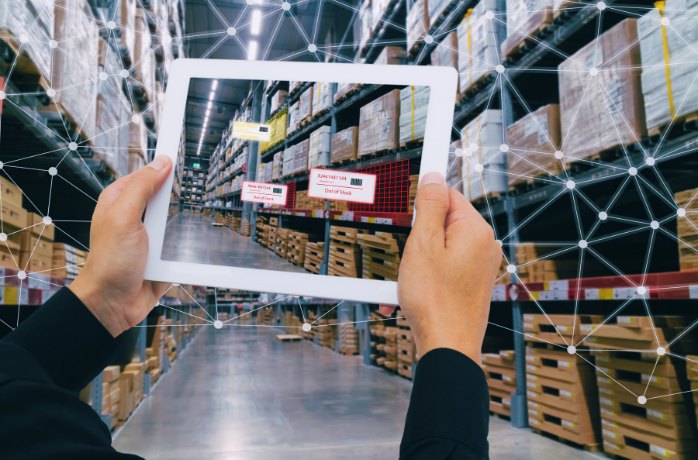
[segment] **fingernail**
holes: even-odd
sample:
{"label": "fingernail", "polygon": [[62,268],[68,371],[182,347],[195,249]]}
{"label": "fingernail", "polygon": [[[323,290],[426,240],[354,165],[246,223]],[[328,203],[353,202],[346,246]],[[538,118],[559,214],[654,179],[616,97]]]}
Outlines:
{"label": "fingernail", "polygon": [[167,156],[163,155],[157,155],[148,165],[148,166],[158,171],[160,171],[167,167],[169,163],[169,159]]}
{"label": "fingernail", "polygon": [[434,184],[445,185],[444,177],[441,173],[437,172],[429,172],[424,175],[421,181],[422,185]]}

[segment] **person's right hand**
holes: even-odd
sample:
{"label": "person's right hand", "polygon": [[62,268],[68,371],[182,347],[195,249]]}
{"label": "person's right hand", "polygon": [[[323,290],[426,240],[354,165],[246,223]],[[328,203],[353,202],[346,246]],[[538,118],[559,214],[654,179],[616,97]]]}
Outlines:
{"label": "person's right hand", "polygon": [[501,248],[494,238],[493,230],[461,193],[448,188],[442,175],[438,173],[428,173],[423,178],[419,186],[416,199],[416,219],[410,235],[407,241],[399,270],[398,287],[399,303],[411,327],[417,350],[420,356],[435,348],[449,348],[461,352],[480,365],[481,359],[481,349],[489,314],[489,308],[493,287],[502,258]]}

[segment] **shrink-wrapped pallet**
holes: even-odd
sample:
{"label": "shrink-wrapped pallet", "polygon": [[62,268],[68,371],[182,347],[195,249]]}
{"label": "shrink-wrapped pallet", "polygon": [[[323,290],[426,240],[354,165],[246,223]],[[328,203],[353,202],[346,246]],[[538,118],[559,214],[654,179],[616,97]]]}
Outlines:
{"label": "shrink-wrapped pallet", "polygon": [[455,2],[453,0],[428,0],[428,12],[430,20],[430,27],[433,27],[437,21],[447,14],[447,10],[450,5]]}
{"label": "shrink-wrapped pallet", "polygon": [[500,110],[485,110],[461,130],[461,137],[463,156],[463,192],[466,198],[472,201],[487,196],[504,192],[507,188],[507,181],[505,165],[505,155],[500,148],[502,144],[502,115]]}
{"label": "shrink-wrapped pallet", "polygon": [[383,24],[382,20],[388,12],[388,7],[390,6],[391,0],[371,0],[371,6],[373,21],[373,29],[377,28]]}
{"label": "shrink-wrapped pallet", "polygon": [[304,82],[302,81],[289,81],[289,95],[293,94],[299,90],[301,86]]}
{"label": "shrink-wrapped pallet", "polygon": [[274,113],[274,112],[285,104],[287,96],[287,91],[280,89],[273,93],[270,99],[270,113]]}
{"label": "shrink-wrapped pallet", "polygon": [[331,130],[330,126],[322,126],[310,134],[308,152],[308,169],[316,167],[325,166],[329,165],[330,149]]}
{"label": "shrink-wrapped pallet", "polygon": [[427,114],[430,90],[429,86],[418,86],[410,85],[400,91],[400,116],[399,120],[400,140],[400,145],[404,145],[410,142],[418,141],[423,139],[426,125]]}
{"label": "shrink-wrapped pallet", "polygon": [[[8,32],[16,46],[20,46],[22,38],[26,38],[26,42],[22,45],[22,50],[27,53],[32,65],[36,67],[41,75],[47,79],[51,78],[51,50],[47,44],[54,36],[54,17],[53,0],[22,0],[8,1],[0,1],[0,30]],[[24,63],[18,58],[16,71],[20,71]]]}
{"label": "shrink-wrapped pallet", "polygon": [[87,138],[93,138],[95,129],[95,115],[97,88],[98,32],[89,4],[84,0],[56,0],[54,12],[55,16],[54,39],[61,45],[53,50],[53,61],[52,86],[57,92],[55,100],[62,108],[67,116],[78,126]]}
{"label": "shrink-wrapped pallet", "polygon": [[458,27],[459,72],[460,76],[460,92],[465,92],[487,75],[493,72],[495,66],[499,64],[497,34],[499,29],[497,21],[486,18],[486,11],[497,13],[497,5],[496,0],[482,0],[472,9],[467,12],[463,20]]}
{"label": "shrink-wrapped pallet", "polygon": [[358,152],[359,157],[381,151],[396,149],[399,145],[399,121],[400,99],[400,90],[395,89],[360,108]]}
{"label": "shrink-wrapped pallet", "polygon": [[405,54],[405,48],[398,46],[385,46],[375,60],[373,64],[382,65],[397,65],[401,64],[404,58]]}
{"label": "shrink-wrapped pallet", "polygon": [[521,118],[507,128],[507,143],[510,149],[507,153],[509,181],[509,186],[513,186],[537,176],[552,174],[557,174],[561,168],[560,160],[555,157],[555,153],[559,148],[561,140],[559,110],[559,104],[549,104]]}
{"label": "shrink-wrapped pallet", "polygon": [[135,40],[133,60],[133,67],[136,79],[145,93],[149,101],[154,100],[155,84],[155,60],[152,48],[152,40],[149,28],[147,22],[147,13],[142,9],[138,8],[136,11],[135,22]]}
{"label": "shrink-wrapped pallet", "polygon": [[120,157],[127,154],[127,149],[121,149],[121,125],[127,122],[127,110],[128,104],[124,98],[121,88],[122,81],[119,75],[120,65],[120,58],[115,50],[105,41],[100,38],[98,47],[99,51],[98,63],[100,72],[105,72],[109,79],[103,81],[99,80],[96,104],[96,115],[95,136],[92,142],[94,151],[97,157],[104,161],[111,170],[118,173],[120,169]]}
{"label": "shrink-wrapped pallet", "polygon": [[331,161],[333,164],[348,161],[356,160],[357,156],[358,140],[358,127],[353,126],[333,134],[331,140]]}
{"label": "shrink-wrapped pallet", "polygon": [[288,133],[294,132],[298,127],[300,121],[299,112],[299,100],[289,106],[288,117]]}
{"label": "shrink-wrapped pallet", "polygon": [[534,37],[541,29],[552,22],[553,18],[553,0],[507,0],[506,4],[507,20],[507,35],[501,46],[502,54],[503,59],[525,42],[530,40],[530,37]]}
{"label": "shrink-wrapped pallet", "polygon": [[354,91],[360,87],[360,84],[356,83],[338,83],[336,92],[334,96],[334,102],[336,103],[344,99],[350,95]]}
{"label": "shrink-wrapped pallet", "polygon": [[431,64],[435,66],[449,66],[458,70],[459,61],[458,46],[458,36],[457,32],[451,32],[435,47],[431,54]]}
{"label": "shrink-wrapped pallet", "polygon": [[[680,119],[690,115],[698,115],[698,84],[695,84],[695,77],[698,72],[698,54],[694,44],[698,42],[698,28],[694,20],[698,12],[698,0],[669,0],[662,9],[653,9],[638,20],[638,34],[640,38],[641,59],[643,67],[641,80],[646,113],[646,126],[650,134],[656,134],[673,119]],[[662,24],[663,17],[668,24]]]}
{"label": "shrink-wrapped pallet", "polygon": [[570,163],[590,157],[602,151],[637,142],[644,136],[646,131],[640,79],[641,71],[640,52],[637,33],[637,20],[627,18],[584,47],[559,66],[559,89],[562,138],[564,142],[562,149],[566,161]]}
{"label": "shrink-wrapped pallet", "polygon": [[314,83],[312,101],[312,113],[314,117],[330,108],[333,102],[334,93],[335,93],[337,85],[336,83],[320,82]]}
{"label": "shrink-wrapped pallet", "polygon": [[453,141],[449,148],[449,157],[446,178],[447,184],[451,187],[461,190],[462,179],[463,157],[462,144],[460,140]]}
{"label": "shrink-wrapped pallet", "polygon": [[415,0],[407,14],[406,21],[406,29],[407,35],[406,39],[408,52],[419,41],[423,39],[424,36],[428,34],[429,28],[429,13],[427,4],[427,0]]}
{"label": "shrink-wrapped pallet", "polygon": [[272,180],[276,180],[282,178],[283,158],[283,152],[278,152],[274,154],[272,168]]}
{"label": "shrink-wrapped pallet", "polygon": [[358,12],[360,28],[359,39],[359,49],[363,48],[367,44],[371,37],[373,28],[373,17],[371,4],[371,0],[364,0],[360,7]]}
{"label": "shrink-wrapped pallet", "polygon": [[308,157],[308,150],[309,140],[307,139],[287,147],[284,152],[283,159],[282,175],[287,176],[307,171]]}
{"label": "shrink-wrapped pallet", "polygon": [[308,118],[312,117],[313,113],[313,85],[312,85],[301,93],[299,100],[298,112],[299,122],[301,122]]}
{"label": "shrink-wrapped pallet", "polygon": [[128,148],[129,152],[140,153],[144,158],[147,151],[147,137],[148,133],[145,126],[145,122],[141,119],[136,122],[132,121],[129,124],[129,137]]}

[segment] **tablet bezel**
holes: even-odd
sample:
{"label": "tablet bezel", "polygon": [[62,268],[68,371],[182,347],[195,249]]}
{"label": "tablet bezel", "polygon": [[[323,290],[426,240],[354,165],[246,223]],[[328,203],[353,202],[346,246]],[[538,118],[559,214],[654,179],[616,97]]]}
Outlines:
{"label": "tablet bezel", "polygon": [[[167,155],[176,163],[184,122],[186,104],[191,78],[297,81],[429,86],[430,93],[419,178],[426,172],[436,171],[446,174],[457,85],[457,71],[451,67],[293,62],[275,61],[253,61],[206,59],[178,59],[173,62],[170,68],[164,108],[160,121],[161,128],[156,147],[156,155]],[[149,241],[149,249],[144,277],[149,280],[256,291],[348,300],[373,303],[397,304],[397,282],[247,268],[173,261],[161,259],[175,170],[174,166],[165,183],[149,202],[144,219]]]}

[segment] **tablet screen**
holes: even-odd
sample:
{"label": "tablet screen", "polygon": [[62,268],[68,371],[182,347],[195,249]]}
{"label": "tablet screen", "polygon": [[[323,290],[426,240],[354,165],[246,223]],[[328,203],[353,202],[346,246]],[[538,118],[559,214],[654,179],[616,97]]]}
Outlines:
{"label": "tablet screen", "polygon": [[161,257],[170,261],[381,280],[397,280],[399,265],[412,220],[430,92],[428,86],[397,86],[335,82],[259,81],[192,78],[190,82],[179,154]]}

